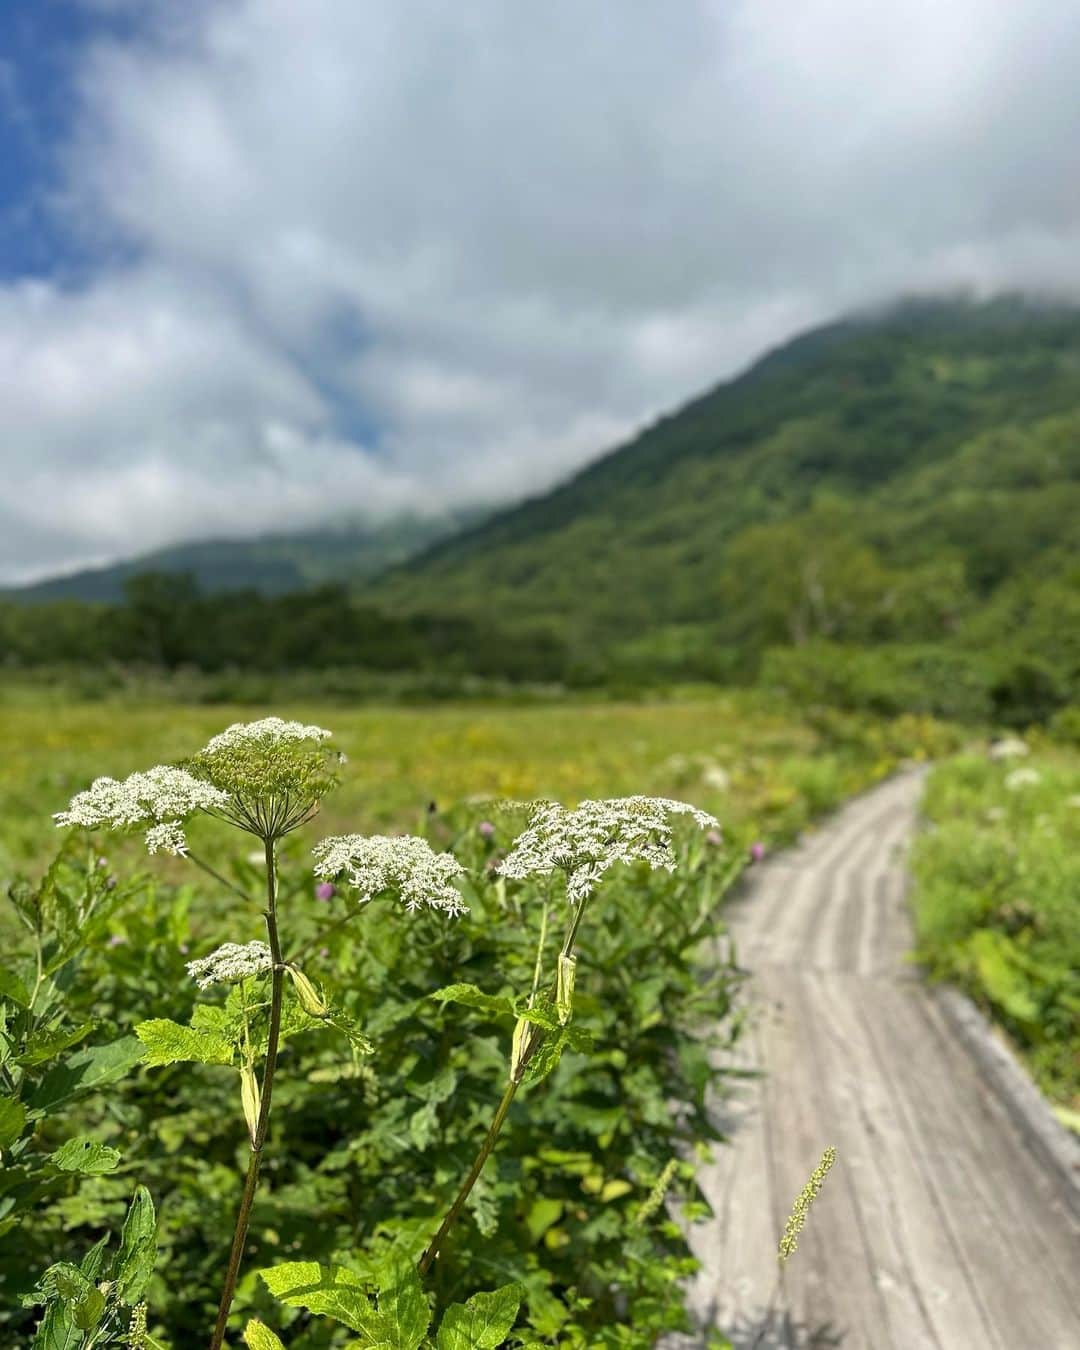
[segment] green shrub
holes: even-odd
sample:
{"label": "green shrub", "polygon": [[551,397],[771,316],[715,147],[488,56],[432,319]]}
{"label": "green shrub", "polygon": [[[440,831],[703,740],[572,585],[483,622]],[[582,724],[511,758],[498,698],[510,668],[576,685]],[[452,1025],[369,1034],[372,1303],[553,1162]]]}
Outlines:
{"label": "green shrub", "polygon": [[1080,1103],[1080,836],[1080,762],[1059,752],[1001,761],[966,756],[940,766],[930,778],[923,809],[929,823],[914,849],[914,906],[918,955],[934,976],[956,981],[1001,1022],[1022,1050],[1042,1088],[1067,1107]]}

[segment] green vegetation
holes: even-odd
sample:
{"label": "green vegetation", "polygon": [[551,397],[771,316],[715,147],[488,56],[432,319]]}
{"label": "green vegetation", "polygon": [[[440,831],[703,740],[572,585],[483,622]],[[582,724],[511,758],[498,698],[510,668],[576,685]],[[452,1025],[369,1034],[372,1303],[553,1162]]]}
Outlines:
{"label": "green vegetation", "polygon": [[354,583],[402,561],[469,522],[477,513],[461,511],[430,517],[404,515],[380,524],[338,524],[306,532],[264,536],[250,540],[224,539],[178,545],[110,565],[79,571],[7,591],[7,596],[19,603],[36,603],[64,600],[114,604],[123,601],[127,584],[135,577],[149,572],[188,576],[206,594],[252,590],[267,597],[333,583]]}
{"label": "green vegetation", "polygon": [[1076,753],[1045,743],[1036,753],[1000,759],[966,756],[944,763],[931,776],[923,806],[931,826],[919,839],[914,860],[916,883],[914,904],[919,956],[934,976],[949,979],[971,994],[1011,1035],[1044,1092],[1074,1114],[1080,1109],[1080,765]]}
{"label": "green vegetation", "polygon": [[[464,614],[493,614],[555,625],[577,662],[603,678],[752,679],[770,649],[797,650],[800,689],[866,706],[923,707],[978,719],[993,715],[1019,724],[1077,697],[1080,680],[1080,413],[1077,409],[1080,312],[1000,300],[991,304],[925,303],[811,332],[641,435],[554,492],[441,544],[375,584],[371,594],[380,602]],[[868,677],[872,692],[837,678],[849,655],[885,645],[889,653]],[[890,696],[877,675],[888,662],[904,666],[903,685]],[[967,692],[958,698],[952,686],[957,672]]]}
{"label": "green vegetation", "polygon": [[[247,1344],[316,1350],[352,1343],[344,1326],[383,1325],[404,1307],[413,1309],[389,1346],[547,1345],[644,1347],[685,1322],[678,1282],[693,1264],[661,1201],[667,1190],[701,1212],[690,1165],[676,1160],[710,1144],[704,1094],[717,1075],[709,1057],[739,1034],[731,1003],[739,972],[698,954],[754,838],[778,842],[909,755],[940,751],[954,742],[938,723],[908,718],[889,724],[834,713],[805,725],[765,698],[748,693],[690,705],[364,711],[328,717],[350,759],[316,821],[278,841],[277,907],[286,955],[308,979],[281,981],[284,1012],[269,1141],[235,1297],[233,1327],[259,1317]],[[247,943],[262,937],[268,872],[219,820],[185,822],[190,848],[242,895],[171,857],[146,861],[136,839],[74,836],[44,875],[40,859],[57,838],[47,817],[100,772],[119,776],[159,759],[183,758],[226,720],[219,709],[36,705],[27,697],[4,723],[4,847],[28,860],[31,877],[11,893],[23,924],[6,917],[2,1101],[5,1170],[0,1200],[0,1335],[24,1344],[45,1305],[53,1329],[36,1347],[85,1346],[86,1339],[56,1339],[74,1320],[116,1329],[93,1344],[117,1344],[148,1301],[148,1346],[204,1344],[215,1315],[257,1109],[245,1055],[257,1066],[267,1042],[267,973],[255,973],[229,993],[197,990],[184,964],[226,941]],[[483,800],[428,812],[428,796],[467,797],[483,790],[516,797],[649,790],[708,802],[723,821],[723,838],[680,829],[675,873],[619,866],[603,879],[576,936],[576,979],[554,960],[567,915],[560,889],[494,873],[522,822]],[[309,846],[331,830],[369,830],[383,820],[403,821],[461,862],[465,917],[380,902],[351,920],[347,876],[329,898],[316,893]],[[469,1168],[507,1079],[514,1025],[531,988],[542,991],[526,1024],[559,1053],[528,1046],[528,1071],[495,1148],[418,1295],[412,1270]],[[209,766],[231,793],[255,790],[227,747]],[[484,1313],[499,1330],[469,1341]],[[536,985],[538,944],[547,954]]]}

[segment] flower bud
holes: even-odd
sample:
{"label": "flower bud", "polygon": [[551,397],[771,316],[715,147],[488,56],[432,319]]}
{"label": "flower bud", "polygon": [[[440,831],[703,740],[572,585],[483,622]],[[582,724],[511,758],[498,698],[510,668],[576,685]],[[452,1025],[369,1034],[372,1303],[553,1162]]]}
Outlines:
{"label": "flower bud", "polygon": [[241,1070],[241,1095],[242,1105],[249,1132],[249,1136],[253,1149],[255,1145],[258,1119],[261,1107],[261,1091],[252,1066],[244,1065]]}
{"label": "flower bud", "polygon": [[312,983],[302,971],[290,963],[286,968],[293,982],[300,1003],[304,1011],[310,1015],[319,1018],[325,1018],[330,1011],[328,1003],[319,995]]}
{"label": "flower bud", "polygon": [[572,1014],[577,958],[560,952],[558,963],[556,994],[556,1009],[560,1025],[568,1025]]}
{"label": "flower bud", "polygon": [[512,1040],[510,1075],[513,1081],[519,1081],[525,1066],[524,1054],[530,1042],[531,1024],[524,1019],[519,1017],[515,1025]]}

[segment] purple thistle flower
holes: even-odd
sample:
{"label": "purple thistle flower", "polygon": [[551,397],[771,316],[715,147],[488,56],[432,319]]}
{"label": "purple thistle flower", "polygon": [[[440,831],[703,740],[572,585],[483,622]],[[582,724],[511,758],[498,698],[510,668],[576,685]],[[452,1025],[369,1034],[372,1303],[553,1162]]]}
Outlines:
{"label": "purple thistle flower", "polygon": [[324,881],[317,884],[315,888],[315,894],[316,898],[322,901],[329,901],[336,895],[336,887],[330,882]]}
{"label": "purple thistle flower", "polygon": [[752,862],[761,862],[765,856],[766,850],[764,843],[756,840],[750,847],[749,853]]}
{"label": "purple thistle flower", "polygon": [[704,836],[705,842],[711,846],[718,847],[723,844],[723,837],[720,831],[715,829],[709,829]]}
{"label": "purple thistle flower", "polygon": [[489,839],[493,837],[495,833],[495,825],[488,820],[484,820],[477,825],[477,831],[483,839]]}

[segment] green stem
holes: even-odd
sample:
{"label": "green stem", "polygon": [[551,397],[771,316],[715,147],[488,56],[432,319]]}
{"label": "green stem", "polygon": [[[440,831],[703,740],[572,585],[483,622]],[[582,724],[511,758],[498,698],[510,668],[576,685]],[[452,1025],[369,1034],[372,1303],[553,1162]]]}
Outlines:
{"label": "green stem", "polygon": [[434,1238],[420,1260],[418,1270],[421,1275],[426,1275],[437,1256],[444,1240],[464,1205],[494,1147],[497,1138],[502,1128],[519,1085],[517,1081],[511,1080],[508,1084],[489,1128],[483,1144],[465,1180]]}
{"label": "green stem", "polygon": [[568,928],[562,950],[562,955],[567,957],[571,954],[574,942],[590,897],[585,895],[574,907],[574,916]]}
{"label": "green stem", "polygon": [[261,1103],[239,1210],[216,1324],[209,1350],[221,1350],[235,1292],[260,1170],[262,1155],[267,1136],[280,1032],[284,972],[276,916],[276,865],[274,840],[269,838],[264,841],[267,873],[267,907],[265,913],[268,940],[273,961],[268,1039],[261,1092]]}
{"label": "green stem", "polygon": [[198,867],[246,902],[251,904],[251,897],[207,863],[189,851],[184,855]]}
{"label": "green stem", "polygon": [[358,915],[367,906],[361,905],[341,918],[326,926],[298,948],[290,958],[291,962],[296,963],[306,954],[316,946],[321,944],[325,939],[342,928]]}
{"label": "green stem", "polygon": [[542,909],[541,924],[536,956],[532,987],[529,1000],[530,1009],[534,1004],[542,973],[543,952],[546,939],[550,906],[550,894],[546,894]]}

